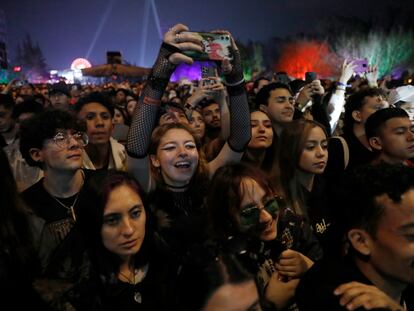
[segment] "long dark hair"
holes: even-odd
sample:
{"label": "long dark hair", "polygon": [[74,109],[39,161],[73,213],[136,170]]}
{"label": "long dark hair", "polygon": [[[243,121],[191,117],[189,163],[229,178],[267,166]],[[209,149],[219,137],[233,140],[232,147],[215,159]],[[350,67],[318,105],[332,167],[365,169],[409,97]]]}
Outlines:
{"label": "long dark hair", "polygon": [[237,163],[224,166],[217,170],[211,182],[208,196],[207,197],[207,206],[210,219],[212,234],[220,239],[226,238],[230,235],[236,234],[240,232],[238,223],[236,221],[236,216],[239,212],[243,195],[243,190],[241,186],[244,179],[251,178],[264,190],[267,195],[275,195],[276,193],[274,186],[264,172],[259,169],[243,163]]}
{"label": "long dark hair", "polygon": [[25,266],[32,261],[33,250],[31,246],[32,245],[32,234],[27,211],[18,193],[16,184],[6,155],[2,149],[0,149],[0,234],[0,252],[5,252],[10,258],[12,262],[17,264],[17,266]]}
{"label": "long dark hair", "polygon": [[286,202],[299,214],[303,214],[303,209],[301,209],[305,201],[298,175],[300,158],[311,130],[316,127],[320,127],[328,138],[326,130],[320,123],[312,120],[298,119],[288,124],[282,132],[279,138],[279,144],[276,169],[274,170],[276,174],[275,178],[279,190],[283,191]]}
{"label": "long dark hair", "polygon": [[152,246],[152,224],[144,193],[140,185],[132,176],[127,173],[114,170],[96,172],[83,188],[79,200],[79,204],[77,224],[80,231],[88,247],[88,251],[91,260],[100,275],[108,278],[108,280],[116,280],[116,276],[119,271],[121,260],[119,256],[107,250],[102,241],[101,232],[103,221],[104,208],[113,189],[121,185],[128,185],[140,196],[144,206],[146,214],[145,237],[140,250],[134,257],[134,266],[137,267],[147,262],[149,258]]}

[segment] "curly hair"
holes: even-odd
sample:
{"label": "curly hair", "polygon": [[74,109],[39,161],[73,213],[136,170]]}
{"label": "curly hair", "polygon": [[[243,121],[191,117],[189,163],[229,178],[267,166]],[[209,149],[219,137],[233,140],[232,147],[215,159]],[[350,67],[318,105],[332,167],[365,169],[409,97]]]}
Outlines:
{"label": "curly hair", "polygon": [[30,149],[35,148],[42,149],[44,145],[45,140],[53,138],[58,129],[72,129],[78,131],[85,131],[85,124],[77,120],[73,114],[66,111],[55,109],[48,109],[21,123],[20,128],[20,151],[23,157],[29,165],[42,168],[42,164],[33,160],[30,154]]}

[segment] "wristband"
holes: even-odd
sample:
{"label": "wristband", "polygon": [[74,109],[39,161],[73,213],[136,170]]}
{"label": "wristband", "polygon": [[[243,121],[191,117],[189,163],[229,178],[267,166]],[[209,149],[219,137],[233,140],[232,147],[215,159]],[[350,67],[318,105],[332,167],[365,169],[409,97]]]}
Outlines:
{"label": "wristband", "polygon": [[336,84],[336,85],[341,86],[345,88],[347,87],[351,87],[353,85],[349,85],[345,83],[343,83],[338,81]]}
{"label": "wristband", "polygon": [[224,82],[226,86],[232,87],[240,85],[244,83],[245,81],[243,77],[240,81],[233,83],[229,83],[225,81],[226,82]]}

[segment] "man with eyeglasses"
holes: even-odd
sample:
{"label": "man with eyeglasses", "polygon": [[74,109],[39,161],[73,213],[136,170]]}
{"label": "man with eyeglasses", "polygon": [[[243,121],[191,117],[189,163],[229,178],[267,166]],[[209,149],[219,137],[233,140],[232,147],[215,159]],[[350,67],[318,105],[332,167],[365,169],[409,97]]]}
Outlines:
{"label": "man with eyeglasses", "polygon": [[[88,142],[88,138],[74,116],[68,112],[60,110],[47,110],[22,123],[20,131],[20,152],[29,165],[41,167],[45,176],[32,186],[22,192],[22,196],[32,213],[32,219],[36,221],[37,225],[34,230],[35,239],[41,267],[40,276],[51,278],[68,278],[77,273],[78,266],[73,263],[81,257],[75,252],[80,249],[76,243],[70,244],[76,234],[73,229],[76,219],[78,204],[78,196],[84,184],[93,171],[82,170],[82,151]],[[53,300],[53,293],[49,293]],[[46,285],[49,280],[45,279]],[[54,289],[59,290],[58,286]]]}
{"label": "man with eyeglasses", "polygon": [[86,123],[86,131],[89,138],[89,144],[85,147],[83,157],[83,167],[89,169],[95,170],[102,169],[114,169],[126,171],[126,152],[124,146],[117,141],[111,136],[113,131],[114,126],[112,121],[114,114],[114,107],[107,97],[100,93],[96,92],[88,95],[80,99],[75,106],[75,110],[78,118]]}

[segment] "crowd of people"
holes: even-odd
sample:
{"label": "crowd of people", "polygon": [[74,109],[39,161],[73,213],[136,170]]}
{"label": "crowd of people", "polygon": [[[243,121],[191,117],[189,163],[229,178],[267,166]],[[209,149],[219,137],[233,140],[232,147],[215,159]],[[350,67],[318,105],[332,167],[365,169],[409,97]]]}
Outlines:
{"label": "crowd of people", "polygon": [[37,308],[44,310],[184,310],[222,311],[273,310],[414,310],[413,290],[414,276],[414,85],[390,83],[379,78],[376,66],[369,67],[364,75],[355,75],[356,63],[347,59],[343,63],[337,80],[320,80],[310,73],[307,80],[292,79],[284,73],[258,77],[253,81],[244,81],[241,56],[236,44],[228,31],[215,31],[231,38],[231,56],[215,62],[215,74],[189,83],[171,83],[170,78],[178,64],[194,62],[186,51],[202,52],[202,41],[184,25],[178,23],[166,32],[155,63],[147,80],[142,83],[125,83],[98,85],[68,85],[62,82],[51,85],[14,85],[14,81],[2,87],[0,97],[0,273],[2,302],[16,309]]}

